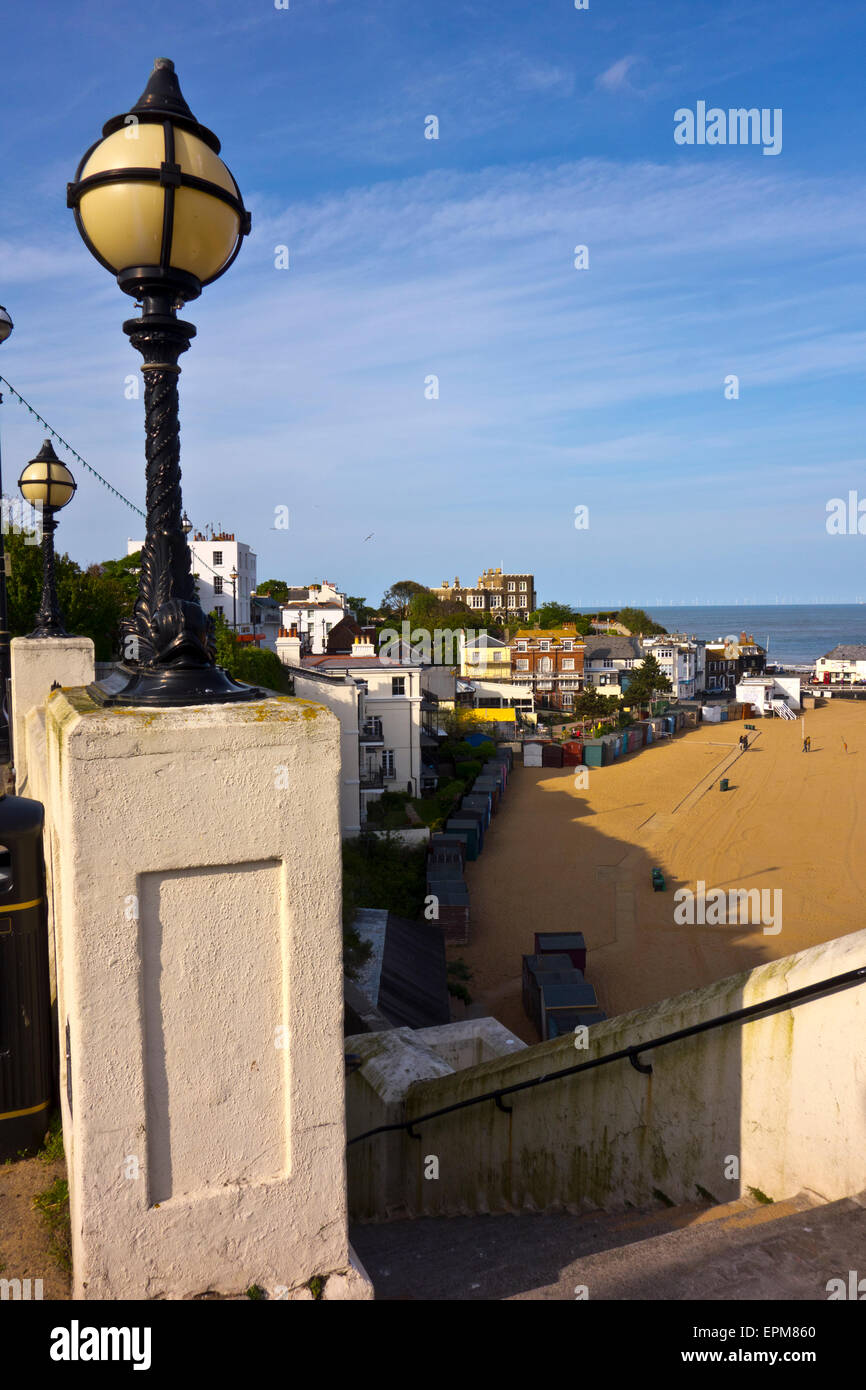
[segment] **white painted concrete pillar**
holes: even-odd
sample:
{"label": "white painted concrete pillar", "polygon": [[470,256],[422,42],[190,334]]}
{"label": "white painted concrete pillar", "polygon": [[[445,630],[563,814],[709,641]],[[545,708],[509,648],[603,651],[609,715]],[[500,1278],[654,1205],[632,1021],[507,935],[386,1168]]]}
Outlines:
{"label": "white painted concrete pillar", "polygon": [[273,1298],[312,1298],[308,1280],[323,1278],[325,1299],[372,1297],[371,1285],[348,1248],[346,1204],[338,721],[320,705],[280,696],[248,704],[166,710],[102,709],[81,689],[54,692],[46,706],[47,785],[58,933],[58,999],[61,1040],[68,1024],[70,1062],[61,1077],[70,1183],[75,1298],[188,1298],[210,1291],[236,1296],[257,1283]]}
{"label": "white painted concrete pillar", "polygon": [[28,711],[45,703],[54,682],[62,686],[85,686],[95,680],[94,645],[90,638],[73,636],[66,638],[14,638],[11,643],[12,728],[17,795],[32,795],[27,786],[27,742],[24,735],[24,723]]}

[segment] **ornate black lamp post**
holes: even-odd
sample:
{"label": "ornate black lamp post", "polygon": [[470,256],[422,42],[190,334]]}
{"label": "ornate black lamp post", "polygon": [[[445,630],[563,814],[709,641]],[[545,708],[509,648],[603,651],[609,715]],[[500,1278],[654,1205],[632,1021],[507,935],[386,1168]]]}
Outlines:
{"label": "ornate black lamp post", "polygon": [[123,650],[131,653],[107,681],[90,686],[90,694],[102,704],[172,706],[261,699],[263,691],[237,682],[216,664],[213,622],[203,612],[196,596],[182,511],[179,457],[178,359],[196,333],[193,325],[177,318],[176,311],[229,268],[251,226],[236,182],[220,158],[218,137],[197,122],[182,95],[171,60],[159,58],[140,101],[129,111],[105,123],[102,137],[82,158],[66,197],[88,250],[115,276],[122,290],[141,302],[142,316],[125,322],[122,328],[144,359],[146,433],[147,529],[142,554],[138,598],[124,632]]}
{"label": "ornate black lamp post", "polygon": [[64,628],[57,600],[54,564],[55,559],[54,535],[57,525],[55,513],[67,505],[72,498],[77,486],[70,471],[56,455],[50,439],[46,439],[36,457],[25,466],[18,481],[19,488],[26,501],[41,509],[42,523],[43,587],[36,628],[29,634],[29,638],[62,638],[70,636]]}
{"label": "ornate black lamp post", "polygon": [[[11,669],[10,634],[8,628],[4,527],[0,523],[0,704],[2,711],[0,718],[0,763],[10,763],[12,756],[9,711],[9,684]],[[13,331],[13,322],[5,307],[0,306],[0,344],[4,343]],[[0,500],[2,500],[2,468],[0,468]]]}

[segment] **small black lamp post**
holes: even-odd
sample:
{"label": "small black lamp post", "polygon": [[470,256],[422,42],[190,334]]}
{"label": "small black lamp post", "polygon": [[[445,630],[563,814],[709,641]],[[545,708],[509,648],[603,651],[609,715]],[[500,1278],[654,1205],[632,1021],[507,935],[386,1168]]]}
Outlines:
{"label": "small black lamp post", "polygon": [[138,593],[132,617],[124,626],[123,651],[132,653],[106,681],[89,687],[92,698],[106,705],[179,706],[259,699],[263,691],[235,681],[215,663],[214,622],[204,614],[196,594],[182,508],[179,455],[178,359],[196,333],[193,325],[177,318],[177,310],[230,268],[251,225],[236,182],[220,158],[218,137],[197,122],[182,95],[172,61],[159,58],[139,102],[129,111],[106,122],[102,137],[84,154],[66,196],[85,244],[98,261],[116,277],[120,288],[141,303],[141,317],[124,322],[123,329],[144,359],[146,448],[147,522]]}
{"label": "small black lamp post", "polygon": [[19,488],[26,501],[41,510],[43,573],[43,587],[36,628],[29,634],[28,638],[64,638],[69,636],[64,627],[57,600],[54,564],[55,560],[54,535],[57,525],[55,513],[67,505],[72,498],[77,486],[70,471],[56,455],[50,439],[46,439],[36,457],[25,466],[18,481]]}

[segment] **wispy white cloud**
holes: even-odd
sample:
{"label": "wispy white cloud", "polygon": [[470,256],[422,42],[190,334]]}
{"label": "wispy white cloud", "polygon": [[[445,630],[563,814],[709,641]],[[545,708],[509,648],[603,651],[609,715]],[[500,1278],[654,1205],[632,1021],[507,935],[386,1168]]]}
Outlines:
{"label": "wispy white cloud", "polygon": [[629,81],[629,74],[639,60],[636,55],[627,55],[612,64],[596,78],[596,85],[610,92],[615,92],[625,89],[632,90]]}
{"label": "wispy white cloud", "polygon": [[[737,546],[744,487],[755,505],[750,535],[778,514],[780,479],[808,528],[821,478],[789,471],[855,453],[854,407],[815,412],[807,394],[849,382],[853,402],[866,347],[861,243],[866,180],[830,183],[736,164],[625,165],[590,160],[463,173],[439,172],[289,204],[253,197],[254,233],[231,272],[188,308],[199,334],[181,364],[185,498],[196,521],[221,520],[250,537],[269,572],[342,574],[364,593],[383,569],[435,580],[471,550],[480,510],[499,536],[496,563],[525,548],[527,523],[537,527],[532,563],[565,580],[576,560],[573,506],[590,504],[593,528],[581,541],[580,564],[603,566],[611,543],[638,564],[644,530],[636,498],[651,491],[677,541],[653,562],[668,568],[700,563],[708,504]],[[99,469],[139,501],[143,490],[141,402],[124,399],[124,381],[139,365],[119,328],[131,309],[99,266],[83,272],[81,247],[71,244],[75,273],[64,277],[62,315],[43,308],[0,366]],[[64,517],[64,543],[88,560],[117,550],[134,521],[82,478],[81,506]],[[22,294],[55,273],[57,250],[18,252],[12,266]],[[17,462],[39,447],[32,421],[4,407],[4,448]],[[288,504],[294,520],[285,539],[269,529],[275,505]],[[741,377],[741,400],[725,402],[722,381],[732,371]],[[274,246],[290,245],[291,270],[274,269]],[[573,268],[573,247],[589,245],[590,269]],[[429,374],[439,376],[439,400],[424,399]],[[387,554],[360,546],[370,529]],[[809,246],[809,283],[802,279],[803,245]],[[760,410],[772,394],[777,410]]]}

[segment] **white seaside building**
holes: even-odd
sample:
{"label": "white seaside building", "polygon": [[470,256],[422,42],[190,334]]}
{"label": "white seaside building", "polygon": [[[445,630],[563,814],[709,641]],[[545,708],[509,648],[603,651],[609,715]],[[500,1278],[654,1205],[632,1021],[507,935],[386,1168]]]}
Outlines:
{"label": "white seaside building", "polygon": [[815,662],[815,676],[820,683],[853,684],[861,684],[866,682],[866,644],[840,644]]}
{"label": "white seaside building", "polygon": [[703,691],[706,655],[706,641],[682,634],[672,634],[641,639],[645,654],[652,654],[665,675],[671,682],[671,695],[680,700],[691,700]]}
{"label": "white seaside building", "polygon": [[[230,626],[234,622],[235,603],[231,573],[236,570],[236,627],[238,633],[249,637],[252,633],[250,606],[250,596],[257,586],[256,569],[257,556],[248,545],[237,540],[234,533],[215,533],[209,536],[196,532],[187,536],[191,553],[192,571],[196,578],[201,606],[206,613],[220,611]],[[143,547],[144,541],[128,539],[127,553],[132,554]]]}
{"label": "white seaside building", "polygon": [[303,654],[320,655],[326,653],[328,634],[347,615],[346,596],[329,581],[324,581],[320,584],[290,588],[287,601],[282,606],[282,627],[288,630],[296,626]]}
{"label": "white seaside building", "polygon": [[301,655],[300,635],[297,631],[283,632],[277,642],[277,655],[290,668],[296,696],[326,705],[339,717],[342,733],[341,831],[344,836],[356,835],[366,821],[368,801],[391,789],[416,796],[437,786],[436,768],[426,759],[437,746],[438,698],[426,688],[427,668],[409,648],[396,648],[390,657],[380,658],[369,641],[355,640],[351,655]]}

